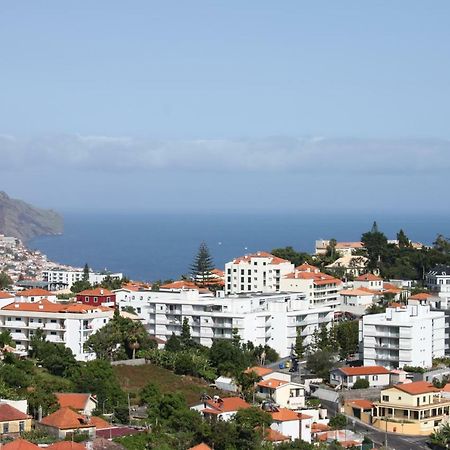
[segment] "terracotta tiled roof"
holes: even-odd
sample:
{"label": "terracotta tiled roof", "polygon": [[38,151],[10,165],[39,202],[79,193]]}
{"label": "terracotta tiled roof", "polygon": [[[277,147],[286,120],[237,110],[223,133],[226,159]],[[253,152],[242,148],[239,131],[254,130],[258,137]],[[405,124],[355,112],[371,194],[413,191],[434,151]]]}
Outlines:
{"label": "terracotta tiled roof", "polygon": [[11,294],[7,292],[1,291],[0,292],[0,299],[5,299],[14,298],[14,295]]}
{"label": "terracotta tiled roof", "polygon": [[299,266],[296,267],[295,270],[301,272],[315,272],[317,273],[321,271],[318,268],[318,267],[311,265],[307,263],[304,263]]}
{"label": "terracotta tiled roof", "polygon": [[341,284],[343,282],[336,278],[324,273],[319,272],[315,272],[301,271],[297,270],[293,272],[285,275],[284,278],[289,279],[305,279],[312,280],[315,285],[337,284]]}
{"label": "terracotta tiled roof", "polygon": [[83,410],[86,406],[91,396],[90,394],[86,393],[55,393],[55,395],[61,408],[70,407],[76,410]]}
{"label": "terracotta tiled roof", "polygon": [[270,379],[263,380],[257,383],[259,385],[258,386],[267,388],[276,389],[281,386],[289,383],[287,382],[289,381],[280,380],[272,378],[268,378]]}
{"label": "terracotta tiled roof", "polygon": [[410,298],[410,299],[415,300],[426,300],[431,297],[433,297],[433,295],[429,293],[417,293],[419,294],[412,295]]}
{"label": "terracotta tiled roof", "polygon": [[38,312],[40,311],[48,313],[83,313],[92,311],[100,309],[100,307],[81,304],[77,304],[73,303],[64,305],[51,302],[46,299],[44,299],[34,303],[22,302],[15,302],[3,307],[2,310],[17,311]]}
{"label": "terracotta tiled roof", "polygon": [[355,281],[382,281],[382,278],[379,277],[371,273],[368,273],[361,275],[356,278]]}
{"label": "terracotta tiled roof", "polygon": [[13,441],[3,445],[1,450],[40,450],[40,447],[26,440],[22,439],[17,439]]}
{"label": "terracotta tiled roof", "polygon": [[42,419],[41,424],[52,427],[60,429],[69,429],[86,428],[93,427],[92,423],[87,422],[85,417],[77,413],[70,408],[66,407],[58,410]]}
{"label": "terracotta tiled roof", "polygon": [[368,400],[362,399],[356,399],[352,400],[348,400],[347,403],[358,408],[363,410],[372,409],[374,406],[374,404]]}
{"label": "terracotta tiled roof", "polygon": [[206,401],[207,408],[213,409],[219,414],[225,412],[231,412],[236,411],[240,409],[245,409],[252,406],[239,397],[229,397],[227,398],[221,398],[219,401],[211,400]]}
{"label": "terracotta tiled roof", "polygon": [[212,450],[212,448],[206,444],[205,443],[201,443],[197,445],[188,449],[189,450]]}
{"label": "terracotta tiled roof", "polygon": [[364,246],[362,242],[337,242],[336,245],[336,249],[340,249],[359,248],[363,248]]}
{"label": "terracotta tiled roof", "polygon": [[60,441],[49,446],[47,449],[52,450],[86,450],[86,446],[83,444],[71,441]]}
{"label": "terracotta tiled roof", "polygon": [[329,426],[325,424],[314,422],[311,426],[311,430],[314,434],[316,432],[327,431],[329,430]]}
{"label": "terracotta tiled roof", "polygon": [[297,413],[289,409],[285,408],[278,408],[278,410],[276,411],[270,412],[271,415],[273,420],[279,422],[288,421],[301,420],[306,419],[311,417],[303,414],[301,415],[302,417]]}
{"label": "terracotta tiled roof", "polygon": [[205,443],[201,443],[197,445],[188,449],[189,450],[212,450],[212,448],[206,444]]}
{"label": "terracotta tiled roof", "polygon": [[17,293],[17,296],[22,297],[41,296],[46,297],[50,295],[55,295],[54,294],[47,290],[38,288],[34,288],[32,289],[24,290]]}
{"label": "terracotta tiled roof", "polygon": [[258,376],[262,377],[269,374],[274,372],[273,369],[268,368],[260,366],[254,366],[246,369],[246,370],[243,372],[248,374],[252,372],[256,373]]}
{"label": "terracotta tiled roof", "polygon": [[428,382],[424,381],[416,381],[416,382],[401,384],[394,385],[393,387],[409,394],[414,395],[439,392],[440,390]]}
{"label": "terracotta tiled roof", "polygon": [[261,251],[255,253],[239,257],[234,259],[233,262],[234,264],[238,264],[242,262],[246,263],[250,262],[252,258],[269,258],[272,260],[268,263],[273,264],[290,263],[290,261],[280,258],[267,252]]}
{"label": "terracotta tiled roof", "polygon": [[31,417],[6,403],[0,403],[0,422],[10,421],[15,420],[23,420],[30,419]]}
{"label": "terracotta tiled roof", "polygon": [[96,429],[106,429],[111,427],[111,424],[109,423],[105,420],[100,417],[94,416],[92,416],[90,422],[92,425],[96,427]]}
{"label": "terracotta tiled roof", "polygon": [[179,280],[171,283],[165,284],[161,286],[160,287],[160,288],[165,289],[198,289],[198,287],[194,282],[186,280]]}
{"label": "terracotta tiled roof", "polygon": [[268,428],[266,431],[265,440],[271,442],[275,442],[286,441],[290,440],[290,437],[286,436],[278,431],[271,428]]}
{"label": "terracotta tiled roof", "polygon": [[82,291],[77,294],[77,296],[111,296],[115,295],[115,294],[107,289],[101,288],[93,288],[95,289],[90,289]]}
{"label": "terracotta tiled roof", "polygon": [[383,366],[362,366],[360,367],[342,367],[337,370],[339,370],[348,376],[369,375],[388,374],[391,372]]}

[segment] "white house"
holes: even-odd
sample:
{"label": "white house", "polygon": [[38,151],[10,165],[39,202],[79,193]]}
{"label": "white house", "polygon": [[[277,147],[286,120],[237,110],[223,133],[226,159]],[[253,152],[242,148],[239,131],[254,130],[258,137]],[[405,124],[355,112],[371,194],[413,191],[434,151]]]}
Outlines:
{"label": "white house", "polygon": [[368,257],[360,256],[349,254],[344,255],[346,256],[342,256],[332,263],[326,266],[326,268],[332,271],[334,270],[343,269],[346,275],[356,276],[360,275],[367,271]]}
{"label": "white house", "polygon": [[232,261],[225,264],[225,293],[230,294],[253,293],[272,293],[280,291],[280,281],[284,275],[288,274],[294,270],[294,266],[291,262],[275,256],[269,253],[260,251],[256,253],[236,258]]}
{"label": "white house", "polygon": [[305,389],[304,385],[275,378],[270,378],[259,381],[257,384],[257,395],[265,399],[269,399],[281,407],[294,410],[297,410],[305,406]]}
{"label": "white house", "polygon": [[374,290],[382,290],[383,286],[383,279],[380,277],[371,273],[367,273],[357,277],[354,281],[354,288],[364,288]]}
{"label": "white house", "polygon": [[47,300],[42,300],[35,303],[15,302],[0,308],[0,331],[8,330],[16,345],[16,350],[26,353],[29,348],[30,341],[37,329],[41,329],[48,341],[63,344],[71,349],[76,359],[82,361],[93,359],[96,355],[86,352],[84,344],[90,336],[107,323],[113,315],[113,309],[79,304],[70,304],[64,305],[53,303]]}
{"label": "white house", "polygon": [[36,288],[32,288],[34,289],[29,289],[17,292],[15,297],[15,301],[20,302],[38,302],[45,299],[49,300],[51,302],[57,302],[57,296],[52,292],[48,291],[44,289]]}
{"label": "white house", "polygon": [[376,302],[380,298],[380,294],[377,293],[369,289],[361,288],[357,288],[353,289],[348,289],[340,291],[341,300],[340,309],[342,311],[348,312],[358,316],[364,315],[367,309]]}
{"label": "white house", "polygon": [[297,329],[302,333],[305,345],[311,342],[315,330],[323,324],[329,326],[334,319],[333,309],[325,306],[315,307],[308,302],[302,293],[256,294],[235,295],[225,296],[220,293],[216,296],[200,293],[196,289],[176,292],[157,292],[149,290],[131,291],[122,289],[116,291],[116,302],[121,309],[131,305],[144,323],[150,334],[167,341],[173,333],[180,335],[184,318],[189,320],[192,338],[198,343],[210,347],[214,339],[231,339],[234,328],[244,342],[251,341],[255,346],[268,345],[273,348],[282,356],[288,356],[297,336]]}
{"label": "white house", "polygon": [[287,436],[292,440],[300,439],[311,444],[311,433],[312,417],[305,414],[294,412],[293,410],[284,408],[277,408],[270,412],[273,421],[270,427],[285,436]]}
{"label": "white house", "polygon": [[368,315],[364,316],[360,322],[360,346],[365,366],[379,365],[394,369],[409,366],[431,367],[433,358],[443,357],[445,353],[445,316],[443,312],[431,311],[429,305],[408,305],[404,307],[387,308],[385,313]]}
{"label": "white house", "polygon": [[351,389],[356,381],[359,379],[364,379],[368,381],[370,387],[382,387],[390,385],[390,371],[382,366],[362,366],[360,367],[342,367],[331,370],[330,375],[330,385],[339,386],[345,389]]}
{"label": "white house", "polygon": [[202,403],[201,403],[191,407],[191,409],[199,412],[206,418],[214,418],[226,421],[230,421],[239,409],[246,409],[252,406],[239,397],[226,397],[222,398],[218,396],[211,398],[206,396]]}

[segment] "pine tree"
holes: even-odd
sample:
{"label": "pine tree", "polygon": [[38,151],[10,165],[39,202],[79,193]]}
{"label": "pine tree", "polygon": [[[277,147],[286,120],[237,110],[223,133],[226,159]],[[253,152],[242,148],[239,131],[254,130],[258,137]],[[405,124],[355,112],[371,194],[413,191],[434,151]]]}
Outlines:
{"label": "pine tree", "polygon": [[212,278],[212,271],[214,268],[214,264],[208,248],[205,242],[201,242],[198,252],[191,267],[191,272],[193,280],[203,286],[209,282]]}
{"label": "pine tree", "polygon": [[89,272],[90,272],[88,264],[86,263],[83,270],[83,281],[89,281]]}
{"label": "pine tree", "polygon": [[411,246],[411,244],[409,239],[403,230],[404,229],[399,229],[401,230],[397,233],[398,247],[401,248],[406,248]]}
{"label": "pine tree", "polygon": [[294,351],[296,356],[299,360],[303,358],[305,352],[304,343],[302,335],[302,331],[301,327],[297,327],[297,333],[295,341]]}
{"label": "pine tree", "polygon": [[181,344],[182,344],[184,348],[186,348],[190,347],[191,343],[191,329],[189,323],[188,317],[184,317],[182,325],[182,329],[180,337]]}

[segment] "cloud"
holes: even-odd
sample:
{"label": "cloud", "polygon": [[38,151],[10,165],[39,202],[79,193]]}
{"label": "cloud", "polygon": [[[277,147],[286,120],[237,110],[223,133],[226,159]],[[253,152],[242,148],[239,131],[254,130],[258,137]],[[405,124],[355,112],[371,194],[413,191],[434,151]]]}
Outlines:
{"label": "cloud", "polygon": [[261,139],[157,140],[122,137],[69,135],[22,138],[0,134],[0,171],[28,168],[49,168],[57,170],[89,170],[105,172],[141,172],[159,170],[242,172],[296,172],[321,175],[357,173],[382,174],[391,175],[413,173],[447,172],[450,168],[450,141],[429,139],[424,140],[329,139],[321,137],[306,138],[274,137]]}

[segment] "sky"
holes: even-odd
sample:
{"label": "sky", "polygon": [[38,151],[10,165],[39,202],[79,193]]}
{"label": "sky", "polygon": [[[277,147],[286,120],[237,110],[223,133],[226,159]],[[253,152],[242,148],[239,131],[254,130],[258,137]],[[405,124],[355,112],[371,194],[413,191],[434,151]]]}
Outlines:
{"label": "sky", "polygon": [[149,1],[80,0],[73,2],[31,0],[0,3],[0,188],[13,196],[56,210],[251,212],[310,211],[442,212],[441,199],[428,194],[443,190],[450,165],[450,26],[450,2],[446,1],[289,1]]}

